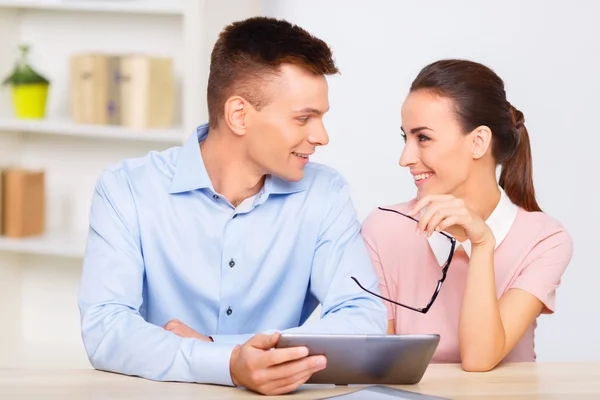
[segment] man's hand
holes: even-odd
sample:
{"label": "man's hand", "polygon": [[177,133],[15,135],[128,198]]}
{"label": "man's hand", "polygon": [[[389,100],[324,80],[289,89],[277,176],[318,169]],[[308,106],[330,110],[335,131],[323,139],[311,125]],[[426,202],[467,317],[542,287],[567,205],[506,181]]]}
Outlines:
{"label": "man's hand", "polygon": [[308,349],[304,347],[273,349],[279,339],[279,333],[271,335],[257,334],[244,344],[235,348],[232,354],[230,362],[230,371],[233,383],[237,386],[241,386],[259,393],[267,395],[277,395],[292,392],[307,381],[312,374],[326,367],[326,358],[322,356],[308,356]]}
{"label": "man's hand", "polygon": [[181,337],[190,338],[195,338],[204,341],[212,342],[212,339],[201,334],[195,331],[180,321],[175,319],[165,324],[164,329],[173,333]]}

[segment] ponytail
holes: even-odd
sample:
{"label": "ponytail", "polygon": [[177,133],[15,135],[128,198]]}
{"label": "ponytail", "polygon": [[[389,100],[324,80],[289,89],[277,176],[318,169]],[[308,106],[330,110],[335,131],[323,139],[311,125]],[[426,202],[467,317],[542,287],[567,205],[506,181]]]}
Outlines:
{"label": "ponytail", "polygon": [[536,200],[532,175],[532,160],[529,136],[526,128],[524,124],[524,114],[509,104],[509,109],[511,116],[511,125],[516,145],[513,154],[502,162],[501,172],[499,180],[499,184],[513,203],[521,207],[527,211],[542,211]]}

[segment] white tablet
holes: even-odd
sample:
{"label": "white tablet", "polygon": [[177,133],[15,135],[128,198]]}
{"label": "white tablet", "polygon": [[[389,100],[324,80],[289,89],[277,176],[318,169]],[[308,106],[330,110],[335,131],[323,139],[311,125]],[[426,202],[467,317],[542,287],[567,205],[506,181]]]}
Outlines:
{"label": "white tablet", "polygon": [[327,359],[327,367],[323,370],[313,374],[307,383],[346,385],[353,384],[415,384],[421,380],[439,343],[440,336],[436,334],[408,335],[306,334],[288,334],[282,333],[276,348],[281,348],[303,346],[307,347],[310,355],[325,355]]}

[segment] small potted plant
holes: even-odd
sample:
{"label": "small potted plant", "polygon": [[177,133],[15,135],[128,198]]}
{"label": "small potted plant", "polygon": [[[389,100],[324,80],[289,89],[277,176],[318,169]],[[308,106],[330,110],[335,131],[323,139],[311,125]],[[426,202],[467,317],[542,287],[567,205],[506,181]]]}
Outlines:
{"label": "small potted plant", "polygon": [[30,46],[24,45],[19,46],[20,53],[20,57],[16,63],[13,71],[3,82],[4,85],[8,85],[12,87],[12,91],[15,114],[16,118],[31,119],[40,119],[44,118],[48,93],[49,81],[44,77],[36,72],[28,63],[27,58]]}

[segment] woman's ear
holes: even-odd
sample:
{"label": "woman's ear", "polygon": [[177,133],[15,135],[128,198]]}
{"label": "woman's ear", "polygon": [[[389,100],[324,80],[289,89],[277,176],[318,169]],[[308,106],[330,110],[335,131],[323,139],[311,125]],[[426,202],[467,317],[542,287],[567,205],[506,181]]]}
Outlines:
{"label": "woman's ear", "polygon": [[489,127],[485,126],[479,126],[471,132],[470,136],[472,137],[472,149],[471,151],[473,159],[479,159],[483,157],[488,151],[491,145],[492,137],[492,133]]}

